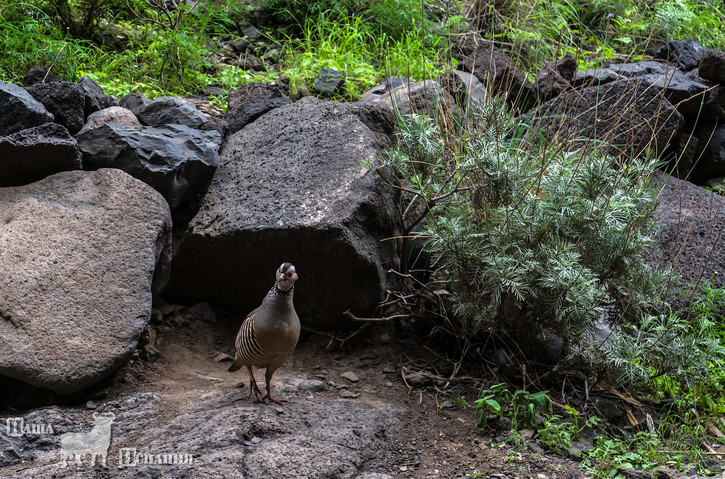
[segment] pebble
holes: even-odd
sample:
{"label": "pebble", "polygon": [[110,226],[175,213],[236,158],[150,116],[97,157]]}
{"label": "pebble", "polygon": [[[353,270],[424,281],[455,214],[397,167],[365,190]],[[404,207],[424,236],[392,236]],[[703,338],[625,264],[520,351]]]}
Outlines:
{"label": "pebble", "polygon": [[356,398],[360,396],[360,393],[354,393],[346,389],[342,389],[340,390],[339,391],[339,397],[344,398]]}
{"label": "pebble", "polygon": [[383,369],[382,372],[388,374],[393,374],[397,371],[393,368],[391,367],[387,367]]}
{"label": "pebble", "polygon": [[254,444],[258,444],[262,442],[262,438],[256,437],[256,436],[252,438],[251,441]]}
{"label": "pebble", "polygon": [[214,359],[215,362],[229,361],[233,361],[233,358],[229,355],[225,353],[219,353]]}
{"label": "pebble", "polygon": [[96,409],[97,405],[95,401],[90,400],[86,403],[86,407],[89,409]]}
{"label": "pebble", "polygon": [[341,377],[348,380],[349,381],[354,383],[359,381],[359,378],[354,372],[350,371],[345,371],[347,372],[341,373]]}

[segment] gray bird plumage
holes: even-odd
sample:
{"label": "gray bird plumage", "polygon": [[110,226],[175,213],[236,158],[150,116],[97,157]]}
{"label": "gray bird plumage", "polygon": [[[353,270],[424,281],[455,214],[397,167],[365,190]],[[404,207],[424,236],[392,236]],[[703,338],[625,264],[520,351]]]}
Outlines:
{"label": "gray bird plumage", "polygon": [[296,346],[300,332],[300,323],[293,304],[294,283],[298,278],[295,267],[290,263],[284,262],[276,272],[275,285],[268,293],[260,306],[246,316],[237,335],[235,343],[236,350],[235,359],[229,370],[231,372],[239,370],[242,366],[247,366],[250,377],[250,397],[253,392],[259,401],[261,392],[258,387],[252,371],[252,366],[265,369],[266,395],[263,399],[281,403],[281,400],[271,396],[271,379],[273,374],[287,359]]}

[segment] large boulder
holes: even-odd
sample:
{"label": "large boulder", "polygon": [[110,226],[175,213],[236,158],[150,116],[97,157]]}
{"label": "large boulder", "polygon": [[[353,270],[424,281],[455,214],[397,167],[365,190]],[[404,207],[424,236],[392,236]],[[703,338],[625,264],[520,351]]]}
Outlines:
{"label": "large boulder", "polygon": [[106,124],[113,124],[125,126],[142,126],[135,115],[128,109],[118,106],[113,106],[105,109],[95,111],[88,116],[85,124],[79,133],[80,134],[92,129],[97,128]]}
{"label": "large boulder", "polygon": [[84,94],[84,114],[86,118],[93,113],[100,110],[112,107],[118,106],[118,101],[115,97],[106,95],[101,87],[89,76],[84,76],[77,82]]}
{"label": "large boulder", "polygon": [[638,156],[643,154],[647,148],[652,148],[661,156],[668,146],[678,141],[677,137],[684,123],[683,117],[666,98],[645,82],[629,80],[604,84],[566,92],[537,109],[532,116],[533,121],[542,127],[546,135],[551,139],[558,138],[564,140],[580,138],[603,140],[612,144],[612,152],[617,154],[624,153],[630,156]]}
{"label": "large boulder", "polygon": [[688,39],[686,40],[670,40],[656,51],[655,55],[657,58],[664,59],[678,66],[683,71],[688,71],[697,68],[699,62],[706,49],[694,39]]}
{"label": "large boulder", "polygon": [[109,123],[83,132],[77,135],[78,143],[84,157],[84,163],[87,168],[118,168],[147,183],[162,193],[172,209],[196,204],[200,195],[206,192],[219,160],[218,153],[222,140],[221,135],[215,131],[201,131],[181,125],[168,125],[161,127],[139,126],[126,126]]}
{"label": "large boulder", "polygon": [[23,88],[17,85],[0,82],[0,136],[8,135],[24,129],[31,128],[54,120],[54,115],[46,110],[44,105],[36,100]]}
{"label": "large boulder", "polygon": [[66,127],[71,134],[75,134],[83,127],[85,116],[84,117],[85,99],[83,90],[79,84],[67,82],[59,82],[57,83],[40,83],[27,87],[26,90],[38,101],[44,105],[46,109],[54,115],[54,121]]}
{"label": "large boulder", "polygon": [[[233,388],[219,389],[187,404],[174,403],[163,395],[143,392],[103,404],[93,414],[80,408],[52,406],[29,412],[23,418],[25,424],[52,425],[54,434],[9,436],[4,420],[0,432],[0,476],[10,479],[27,479],[41,477],[60,479],[111,477],[122,479],[220,478],[349,479],[359,478],[358,471],[370,467],[370,462],[385,456],[390,441],[399,426],[401,411],[396,405],[375,400],[326,399],[322,408],[318,397],[328,386],[318,379],[277,380],[274,385],[295,398],[281,407],[264,407],[249,401],[239,401],[241,390]],[[59,461],[62,434],[91,432],[96,418],[106,418],[110,425],[111,441],[106,460],[108,468],[101,472],[101,457],[96,458],[96,467],[90,464],[91,455],[83,454],[80,465],[75,465],[70,458],[65,468]],[[175,454],[178,463],[144,464],[146,458],[156,459],[155,454]]]}
{"label": "large boulder", "polygon": [[698,70],[701,77],[708,80],[719,83],[725,83],[725,52],[713,50],[707,50],[701,57]]}
{"label": "large boulder", "polygon": [[431,80],[424,80],[419,82],[413,82],[398,86],[392,90],[371,99],[370,102],[382,104],[386,106],[401,115],[415,113],[413,114],[433,115],[436,109],[443,107],[454,111],[458,109],[456,102],[445,85],[441,86],[438,82]]}
{"label": "large boulder", "polygon": [[694,137],[698,140],[698,147],[696,156],[697,160],[693,175],[696,181],[702,181],[713,178],[725,176],[725,125],[716,122],[704,121],[693,132]]}
{"label": "large boulder", "polygon": [[63,394],[73,393],[88,387],[109,375],[128,361],[150,319],[153,293],[159,293],[167,277],[171,243],[171,223],[168,207],[162,197],[150,187],[119,170],[106,169],[93,172],[79,171],[63,172],[26,186],[0,189],[0,297],[0,373]]}
{"label": "large boulder", "polygon": [[348,309],[357,314],[368,314],[377,306],[386,285],[386,270],[395,263],[397,242],[385,239],[396,236],[398,228],[394,191],[375,174],[361,166],[364,161],[375,157],[389,144],[394,122],[390,108],[369,103],[347,104],[320,101],[306,96],[300,101],[271,111],[228,138],[222,150],[219,167],[197,215],[190,222],[183,241],[175,254],[169,291],[172,296],[188,301],[203,300],[245,311],[256,307],[273,282],[273,271],[283,261],[294,262],[300,275],[296,290],[296,305],[303,323],[312,326],[342,326],[343,312]]}
{"label": "large boulder", "polygon": [[228,99],[228,107],[225,118],[229,126],[229,133],[235,133],[264,114],[276,108],[292,103],[291,99],[285,96],[281,89],[277,86],[258,83],[249,83],[237,89],[230,91]]}
{"label": "large boulder", "polygon": [[198,128],[209,120],[198,110],[194,104],[187,100],[176,97],[161,97],[142,105],[136,110],[130,108],[137,116],[142,123],[152,126],[160,126],[170,124],[178,124],[187,126],[191,128]]}
{"label": "large boulder", "polygon": [[507,102],[523,111],[529,110],[537,101],[536,87],[531,83],[506,54],[491,43],[484,41],[475,51],[459,62],[458,69],[473,74],[496,95],[504,93],[507,97]]}
{"label": "large boulder", "polygon": [[677,306],[681,306],[686,300],[681,294],[691,291],[691,285],[699,283],[710,283],[714,278],[716,287],[721,288],[725,287],[725,246],[725,198],[693,184],[670,176],[661,174],[658,179],[661,190],[658,196],[660,204],[654,215],[661,225],[656,229],[655,240],[659,250],[656,259],[662,267],[670,269],[680,278],[668,289],[668,299]]}
{"label": "large boulder", "polygon": [[570,88],[578,68],[578,64],[576,59],[571,53],[567,53],[563,58],[549,62],[537,73],[537,88],[541,101],[546,101],[557,96],[562,92]]}
{"label": "large boulder", "polygon": [[46,123],[39,126],[18,131],[10,135],[0,137],[0,186],[17,186],[27,184],[58,172],[82,168],[81,154],[76,141],[63,126],[55,123]]}

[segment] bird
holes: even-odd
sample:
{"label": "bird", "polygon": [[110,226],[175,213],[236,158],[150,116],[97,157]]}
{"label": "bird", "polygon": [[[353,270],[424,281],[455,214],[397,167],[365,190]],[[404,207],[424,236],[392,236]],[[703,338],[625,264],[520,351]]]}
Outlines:
{"label": "bird", "polygon": [[[233,372],[247,366],[250,378],[250,398],[253,392],[258,401],[269,401],[279,403],[285,400],[271,396],[271,380],[274,373],[288,358],[295,348],[299,338],[301,325],[293,303],[294,285],[298,278],[295,266],[288,262],[283,262],[276,272],[275,283],[263,300],[261,305],[247,315],[243,321],[235,340],[235,358],[228,371]],[[251,367],[265,368],[266,396],[260,399],[261,392],[258,387]]]}

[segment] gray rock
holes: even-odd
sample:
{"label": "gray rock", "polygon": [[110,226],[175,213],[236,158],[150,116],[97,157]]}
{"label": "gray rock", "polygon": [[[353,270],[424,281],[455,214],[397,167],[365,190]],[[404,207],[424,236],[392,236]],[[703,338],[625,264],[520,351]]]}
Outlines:
{"label": "gray rock", "polygon": [[537,74],[537,88],[539,95],[541,101],[547,101],[570,88],[578,67],[577,61],[571,53],[567,53],[564,57],[558,60],[548,62]]}
{"label": "gray rock", "polygon": [[707,50],[694,39],[689,39],[685,40],[670,40],[656,51],[655,57],[666,60],[676,65],[683,71],[688,71],[697,68],[702,55]]}
{"label": "gray rock", "polygon": [[523,111],[529,110],[537,101],[536,89],[532,83],[527,80],[525,76],[508,57],[506,54],[489,42],[484,41],[474,52],[459,63],[458,69],[473,74],[496,95],[506,94],[508,103]]}
{"label": "gray rock", "polygon": [[225,119],[229,126],[229,133],[235,133],[264,114],[276,108],[292,103],[292,100],[286,97],[282,91],[276,86],[257,83],[249,83],[237,89],[230,91],[228,99],[228,106]]}
{"label": "gray rock", "polygon": [[341,93],[345,82],[345,78],[344,74],[332,68],[323,68],[319,73],[314,83],[315,90],[323,97],[330,97]]}
{"label": "gray rock", "polygon": [[181,125],[167,125],[163,127],[129,126],[107,124],[97,128],[85,131],[77,136],[79,146],[84,156],[84,164],[89,168],[118,168],[147,183],[162,193],[172,209],[195,204],[200,196],[206,192],[219,160],[218,152],[222,139],[218,132],[197,130]]}
{"label": "gray rock", "polygon": [[711,87],[686,75],[679,70],[672,69],[664,73],[645,74],[637,77],[647,84],[651,85],[659,91],[663,91],[665,96],[678,110],[682,114],[689,117],[697,118],[710,94]]}
{"label": "gray rock", "polygon": [[632,78],[640,76],[652,74],[663,75],[675,69],[675,67],[664,61],[648,60],[638,61],[638,62],[615,64],[611,64],[606,67],[621,76],[628,78]]}
{"label": "gray rock", "polygon": [[698,72],[701,77],[708,80],[719,83],[725,83],[725,52],[722,52],[714,50],[709,50],[702,54],[699,65]]}
{"label": "gray rock", "polygon": [[681,284],[672,284],[668,291],[668,300],[676,307],[684,306],[686,300],[681,295],[689,291],[688,284],[694,284],[700,281],[710,281],[714,279],[717,288],[725,287],[725,277],[722,273],[725,269],[725,251],[720,250],[724,244],[721,239],[725,229],[725,198],[693,184],[667,175],[660,175],[657,183],[662,185],[658,198],[661,203],[653,216],[662,224],[656,230],[654,238],[660,252],[652,258],[665,268],[672,268],[674,274],[681,277]]}
{"label": "gray rock", "polygon": [[351,371],[347,371],[342,373],[341,372],[341,377],[349,381],[354,383],[359,381],[359,377],[353,372]]}
{"label": "gray rock", "polygon": [[430,114],[441,104],[447,105],[451,109],[457,108],[456,103],[452,96],[436,82],[429,80],[425,80],[400,86],[389,92],[375,98],[370,102],[383,104],[394,110],[399,114],[408,114],[412,113],[423,114]]}
{"label": "gray rock", "polygon": [[114,97],[106,95],[101,87],[89,76],[84,76],[78,81],[78,85],[82,88],[84,96],[84,114],[86,118],[94,112],[108,108],[118,106],[118,100]]}
{"label": "gray rock", "polygon": [[246,37],[251,40],[261,40],[262,36],[261,32],[254,26],[246,20],[243,19],[238,22],[238,27],[242,34]]}
{"label": "gray rock", "polygon": [[643,155],[647,148],[653,148],[658,155],[662,155],[668,146],[676,144],[677,136],[684,124],[684,118],[671,103],[645,82],[633,80],[605,84],[598,87],[588,87],[574,91],[566,92],[537,109],[532,115],[535,124],[540,125],[550,138],[593,138],[607,141],[612,145],[611,153],[624,154],[634,157]]}
{"label": "gray rock", "polygon": [[63,80],[59,76],[52,72],[49,73],[48,69],[44,67],[40,66],[33,66],[23,77],[22,82],[24,86],[28,86],[43,82],[48,83],[59,82]]}
{"label": "gray rock", "polygon": [[411,83],[410,79],[406,77],[393,77],[389,78],[384,78],[379,85],[376,86],[365,92],[362,96],[360,101],[371,101],[400,86]]}
{"label": "gray rock", "polygon": [[377,305],[386,284],[386,270],[395,263],[396,242],[380,240],[396,236],[398,217],[394,201],[395,193],[374,174],[360,166],[362,162],[375,156],[390,143],[393,119],[389,109],[365,103],[347,104],[320,101],[310,96],[299,101],[271,111],[228,138],[220,154],[220,165],[196,216],[191,221],[175,257],[169,294],[186,301],[205,300],[216,306],[231,306],[246,311],[255,308],[273,282],[269,270],[283,261],[293,261],[301,278],[295,286],[295,305],[303,323],[307,325],[342,325],[343,313],[348,309],[357,314],[368,314]]}
{"label": "gray rock", "polygon": [[150,126],[161,126],[171,124],[175,124],[184,125],[191,128],[197,128],[207,122],[207,118],[190,101],[175,97],[161,97],[147,103],[139,107],[138,112],[132,109],[141,122]]}
{"label": "gray rock", "polygon": [[483,103],[487,97],[487,93],[485,88],[479,80],[472,74],[458,70],[442,73],[438,79],[438,83],[446,94],[444,98],[449,95],[454,100],[456,105],[463,111],[468,111],[474,102]]}
{"label": "gray rock", "polygon": [[0,82],[0,136],[8,135],[24,129],[30,128],[54,121],[54,115],[47,110],[44,105],[36,100],[23,88],[17,85]]}
{"label": "gray rock", "polygon": [[18,131],[10,135],[0,137],[0,186],[17,186],[27,184],[58,172],[82,168],[81,154],[76,141],[63,126],[55,123],[46,123],[39,126]]}
{"label": "gray rock", "polygon": [[83,126],[84,122],[84,111],[85,101],[82,88],[78,84],[66,82],[60,82],[56,83],[40,83],[27,87],[26,90],[38,101],[43,104],[48,111],[54,115],[54,121],[66,127],[69,132],[73,135],[77,133]]}
{"label": "gray rock", "polygon": [[142,126],[134,114],[128,109],[118,106],[115,106],[96,111],[88,116],[85,124],[79,133],[80,134],[84,133],[89,130],[99,127],[106,124],[113,124],[125,126]]}
{"label": "gray rock", "polygon": [[[339,399],[322,408],[314,401],[295,399],[285,404],[282,416],[273,408],[238,400],[239,390],[231,390],[212,395],[209,399],[190,403],[179,408],[167,404],[163,398],[151,393],[138,393],[124,399],[99,405],[95,414],[113,418],[110,427],[111,441],[107,457],[108,472],[100,472],[100,466],[91,467],[89,454],[83,455],[81,465],[70,464],[64,469],[59,463],[60,435],[67,432],[84,433],[93,430],[93,411],[52,406],[23,416],[26,423],[51,424],[55,434],[2,437],[4,446],[0,453],[0,475],[9,479],[99,477],[105,473],[122,479],[139,478],[259,478],[263,477],[293,479],[355,478],[380,479],[389,476],[358,474],[367,464],[385,453],[385,438],[393,434],[400,411],[389,405],[371,401],[367,403]],[[138,465],[121,468],[121,460],[127,461],[136,455],[167,453],[191,456],[192,464]],[[6,435],[4,423],[0,435]]]}
{"label": "gray rock", "polygon": [[359,475],[354,478],[357,479],[393,479],[393,477],[387,474],[371,472],[367,472]]}
{"label": "gray rock", "polygon": [[612,69],[604,68],[599,69],[589,69],[577,72],[573,81],[574,87],[582,87],[599,86],[604,84],[613,82],[619,79],[620,75]]}
{"label": "gray rock", "polygon": [[90,386],[111,374],[130,358],[150,318],[152,295],[159,293],[168,274],[171,243],[171,222],[167,205],[157,192],[123,172],[109,169],[94,172],[76,171],[59,173],[28,186],[0,188],[0,270],[4,271],[0,279],[0,343],[0,373],[63,394],[74,393]]}

